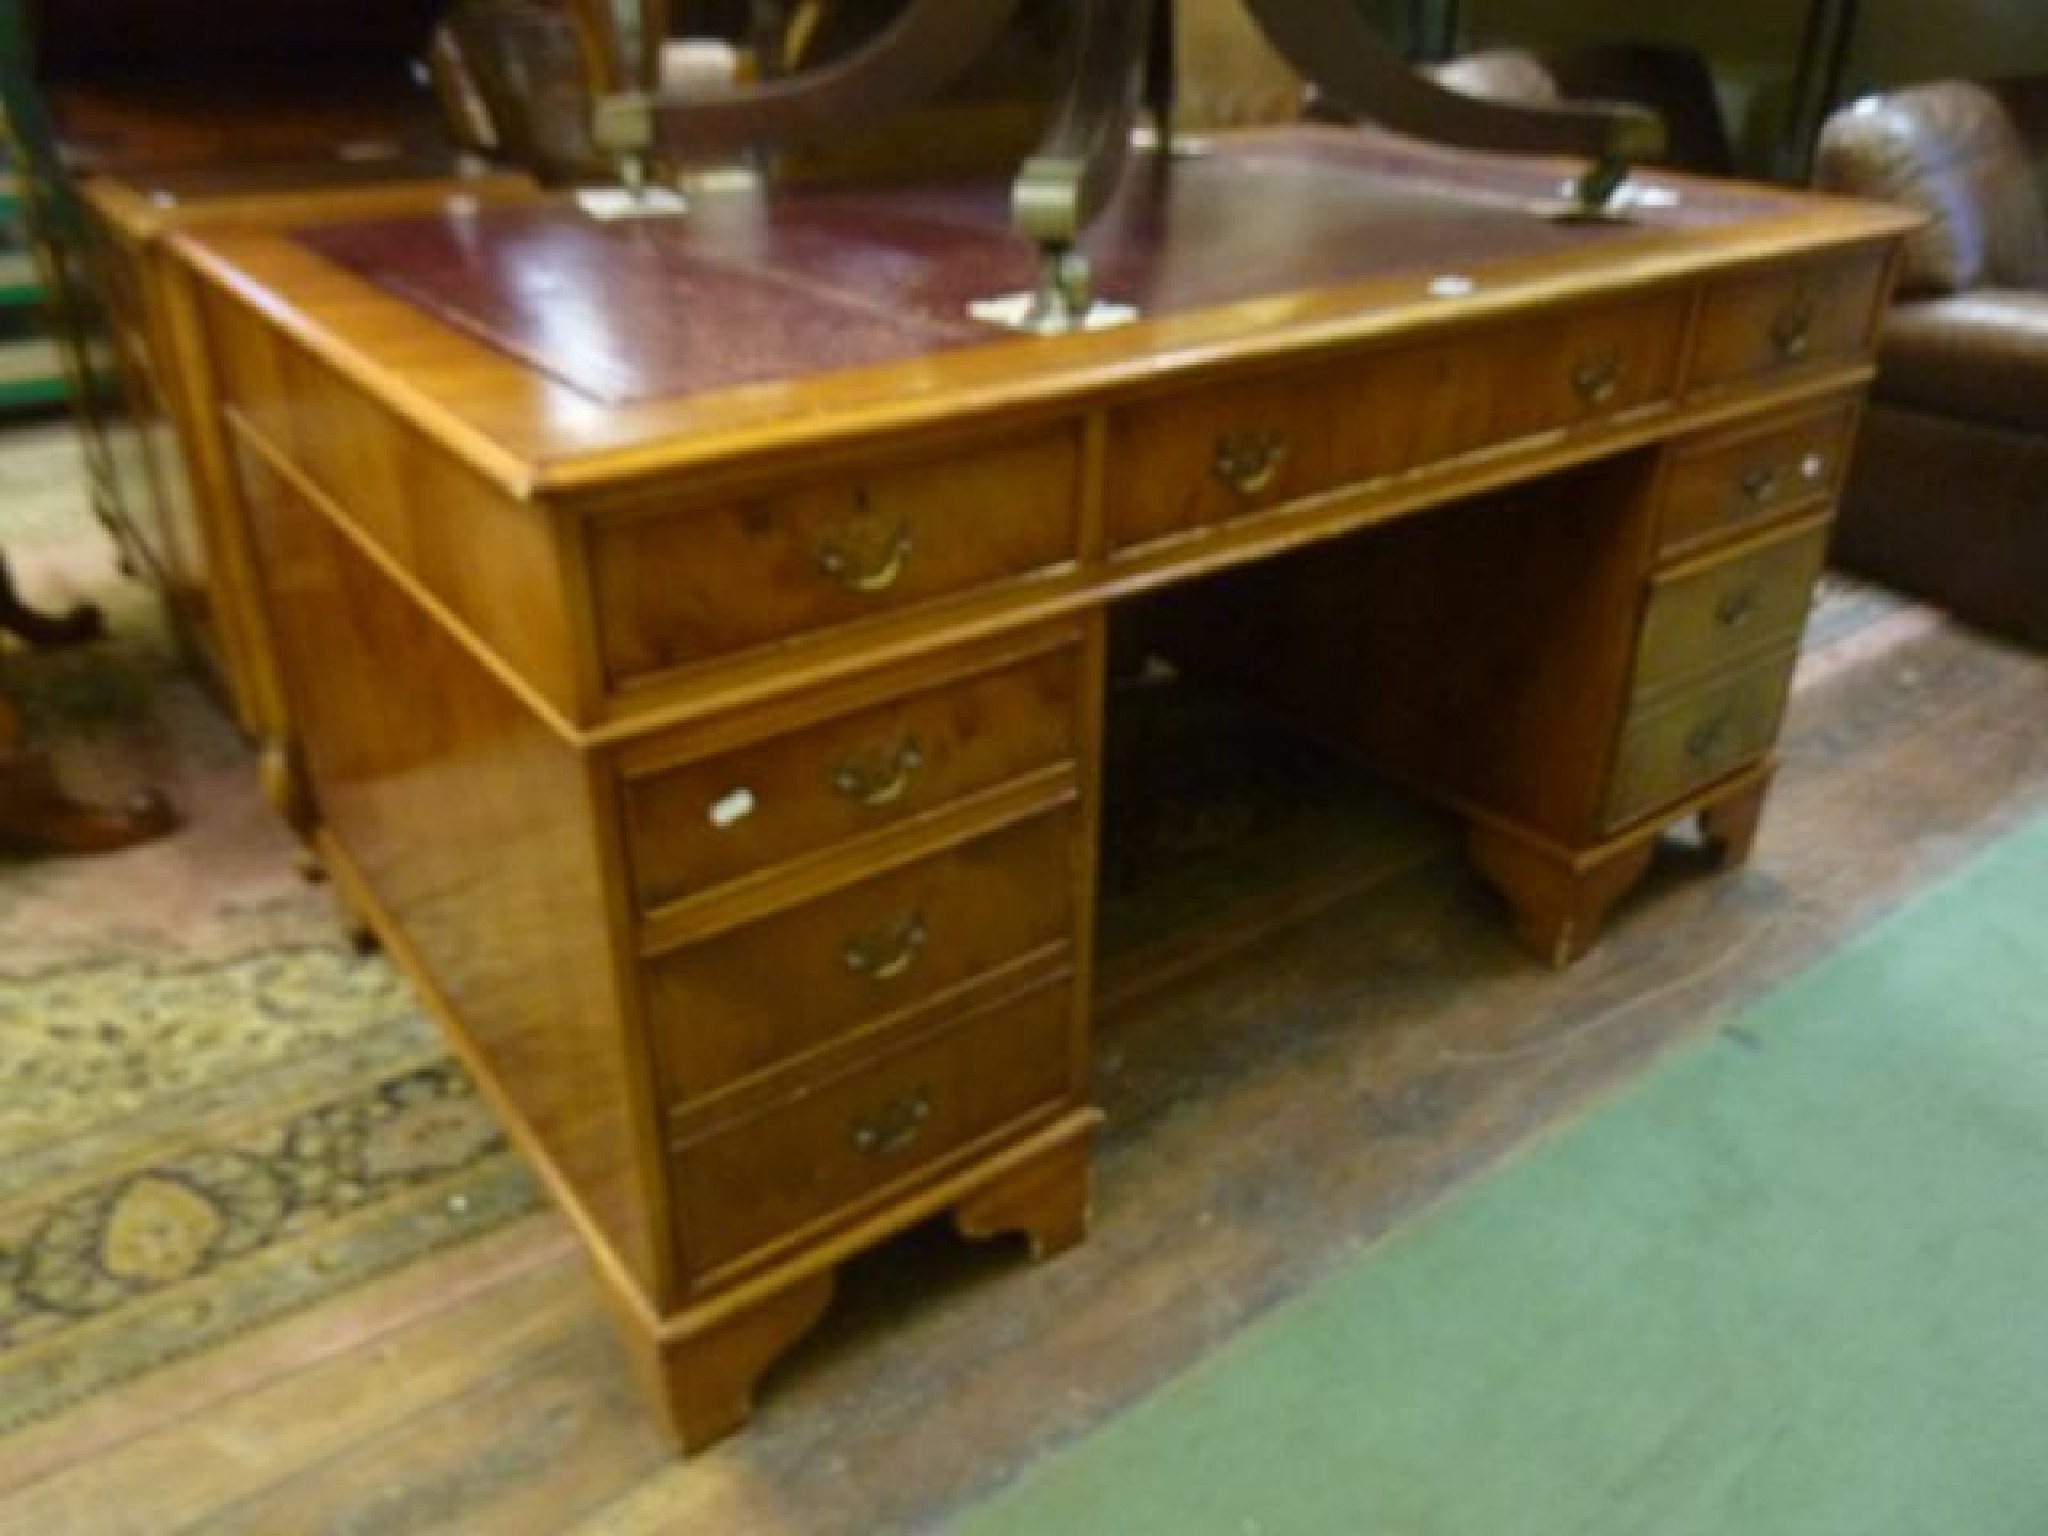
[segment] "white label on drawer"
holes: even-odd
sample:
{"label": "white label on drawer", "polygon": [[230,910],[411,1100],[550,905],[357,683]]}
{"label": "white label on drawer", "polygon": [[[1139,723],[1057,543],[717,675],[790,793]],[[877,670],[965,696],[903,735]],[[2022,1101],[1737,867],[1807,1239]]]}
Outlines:
{"label": "white label on drawer", "polygon": [[756,800],[751,790],[741,787],[730,791],[714,802],[710,807],[707,814],[712,825],[720,829],[729,828],[750,816],[756,810]]}

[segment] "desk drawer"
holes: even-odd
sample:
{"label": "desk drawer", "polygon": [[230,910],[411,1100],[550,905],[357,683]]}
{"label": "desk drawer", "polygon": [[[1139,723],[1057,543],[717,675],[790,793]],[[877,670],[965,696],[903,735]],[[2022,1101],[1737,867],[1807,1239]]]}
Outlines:
{"label": "desk drawer", "polygon": [[880,1025],[1025,956],[1071,942],[1074,920],[1071,815],[1062,808],[931,857],[864,880],[794,909],[687,946],[646,963],[648,1022],[668,1103],[682,1106],[867,1027]]}
{"label": "desk drawer", "polygon": [[684,1270],[696,1280],[855,1205],[871,1202],[952,1154],[1073,1097],[1072,986],[1060,976],[1028,992],[978,1010],[937,1036],[927,1035],[825,1082],[807,1084],[749,1119],[673,1149],[676,1218]]}
{"label": "desk drawer", "polygon": [[1683,307],[1676,295],[1653,295],[1540,321],[1501,321],[1457,336],[1146,402],[1114,413],[1110,429],[1109,520],[1112,544],[1124,550],[1325,493],[1448,462],[1459,456],[1620,413],[1666,398],[1673,391]]}
{"label": "desk drawer", "polygon": [[1761,527],[1773,520],[1833,497],[1840,483],[1855,415],[1854,403],[1846,401],[1788,426],[1759,433],[1753,429],[1712,435],[1677,449],[1658,513],[1660,555],[1669,558]]}
{"label": "desk drawer", "polygon": [[591,564],[602,664],[614,687],[1062,569],[1078,560],[1079,458],[1077,433],[1063,429],[933,462],[847,473],[827,483],[667,514],[630,515],[596,525],[591,534]]}
{"label": "desk drawer", "polygon": [[1850,361],[1870,350],[1886,268],[1885,252],[1877,251],[1821,262],[1777,268],[1715,284],[1706,291],[1688,378],[1690,388],[1698,389],[1743,381],[1768,372]]}
{"label": "desk drawer", "polygon": [[629,773],[623,797],[635,895],[644,911],[847,839],[933,812],[959,800],[1075,758],[1080,658],[1069,646],[706,759]]}
{"label": "desk drawer", "polygon": [[1678,800],[1762,755],[1775,738],[1790,684],[1795,652],[1790,646],[1729,677],[1712,682],[1651,707],[1633,709],[1624,727],[1605,809],[1605,829],[1611,833]]}
{"label": "desk drawer", "polygon": [[1747,650],[1795,645],[1809,610],[1812,590],[1824,559],[1829,527],[1824,523],[1811,524],[1728,558],[1678,571],[1654,581],[1641,632],[1633,688],[1636,699],[1685,677],[1724,667]]}

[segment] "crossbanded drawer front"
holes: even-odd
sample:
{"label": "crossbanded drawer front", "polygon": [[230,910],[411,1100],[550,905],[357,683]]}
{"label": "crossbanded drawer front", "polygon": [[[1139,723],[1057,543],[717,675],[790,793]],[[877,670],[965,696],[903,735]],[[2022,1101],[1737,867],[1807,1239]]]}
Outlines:
{"label": "crossbanded drawer front", "polygon": [[1853,403],[1843,402],[1792,425],[1760,433],[1753,431],[1717,434],[1679,448],[1658,510],[1659,554],[1668,560],[1761,529],[1776,520],[1809,509],[1834,497],[1845,467],[1855,410]]}
{"label": "crossbanded drawer front", "polygon": [[1636,700],[1692,676],[1728,666],[1750,651],[1767,648],[1777,651],[1794,644],[1809,612],[1812,591],[1825,555],[1829,528],[1822,521],[1704,566],[1696,566],[1655,579],[1641,632],[1633,690]]}
{"label": "crossbanded drawer front", "polygon": [[591,563],[602,665],[616,687],[1069,567],[1079,560],[1079,433],[1061,429],[924,463],[842,473],[808,487],[781,490],[723,505],[620,516],[591,529]]}
{"label": "crossbanded drawer front", "polygon": [[1615,415],[1670,397],[1674,389],[1684,302],[1668,293],[1592,307],[1550,321],[1498,321],[1463,335],[1393,346],[1366,355],[1144,402],[1114,413],[1110,430],[1109,516],[1112,545],[1124,550],[1262,512],[1300,499],[1450,462],[1460,455]]}
{"label": "crossbanded drawer front", "polygon": [[983,791],[1074,760],[1079,657],[1072,645],[1054,652],[833,719],[722,755],[628,778],[624,794],[635,894],[643,911],[709,890],[729,880],[944,807]]}
{"label": "crossbanded drawer front", "polygon": [[1611,832],[1679,800],[1730,772],[1761,757],[1775,738],[1790,685],[1795,653],[1790,647],[1729,677],[1709,683],[1648,708],[1632,711],[1623,731],[1605,810],[1605,828]]}
{"label": "crossbanded drawer front", "polygon": [[676,1219],[684,1269],[697,1280],[859,1202],[868,1203],[959,1150],[1068,1101],[1075,1095],[1071,980],[1060,975],[1024,993],[979,1007],[938,1033],[918,1036],[829,1080],[806,1083],[752,1117],[672,1149]]}
{"label": "crossbanded drawer front", "polygon": [[801,906],[679,949],[645,963],[648,1022],[665,1095],[672,1106],[683,1106],[870,1026],[875,1028],[1024,957],[1073,942],[1072,814],[1062,807],[855,884]]}
{"label": "crossbanded drawer front", "polygon": [[1852,361],[1871,349],[1887,256],[1882,250],[1819,262],[1809,262],[1728,279],[1712,285],[1705,294],[1688,376],[1688,385],[1696,390],[1756,379],[1763,374]]}

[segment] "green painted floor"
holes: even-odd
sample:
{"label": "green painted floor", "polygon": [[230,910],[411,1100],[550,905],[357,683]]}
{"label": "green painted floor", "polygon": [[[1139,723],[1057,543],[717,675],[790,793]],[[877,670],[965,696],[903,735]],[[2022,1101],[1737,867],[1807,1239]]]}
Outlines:
{"label": "green painted floor", "polygon": [[1268,1317],[1202,1365],[1091,1437],[1059,1453],[948,1530],[972,1533],[1481,1536],[2048,1536],[2048,821],[2017,834],[1580,1125]]}

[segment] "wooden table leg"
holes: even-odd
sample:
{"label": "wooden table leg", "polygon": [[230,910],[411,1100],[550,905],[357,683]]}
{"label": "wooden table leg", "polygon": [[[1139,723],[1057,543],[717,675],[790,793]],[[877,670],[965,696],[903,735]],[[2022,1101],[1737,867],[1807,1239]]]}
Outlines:
{"label": "wooden table leg", "polygon": [[1022,1233],[1034,1261],[1048,1260],[1076,1246],[1084,1239],[1090,1226],[1092,1179],[1091,1137],[1084,1134],[1005,1174],[960,1203],[953,1212],[956,1229],[969,1239],[983,1239],[1006,1233]]}
{"label": "wooden table leg", "polygon": [[673,1442],[685,1453],[699,1452],[739,1431],[751,1416],[756,1385],[761,1375],[820,1319],[834,1293],[834,1272],[830,1269],[804,1277],[745,1306],[729,1309],[712,1321],[686,1324],[648,1343],[628,1341],[636,1366],[641,1369]]}
{"label": "wooden table leg", "polygon": [[1753,848],[1765,799],[1776,765],[1772,762],[1766,764],[1754,780],[1722,799],[1701,809],[1700,826],[1703,839],[1720,868],[1734,868],[1746,862]]}
{"label": "wooden table leg", "polygon": [[[701,1451],[741,1429],[751,1416],[758,1380],[818,1322],[833,1297],[836,1271],[830,1267],[769,1286],[743,1300],[715,1299],[666,1322],[653,1322],[599,1268],[606,1298],[619,1322],[629,1355],[673,1442],[687,1454]],[[1101,1117],[1095,1110],[1075,1110],[1046,1146],[991,1178],[952,1205],[955,1227],[969,1239],[1021,1232],[1035,1260],[1050,1259],[1081,1242],[1089,1223],[1092,1142]]]}
{"label": "wooden table leg", "polygon": [[1693,814],[1698,816],[1702,836],[1717,868],[1741,865],[1749,855],[1776,763],[1767,759],[1676,805],[1663,815],[1605,842],[1576,848],[1551,843],[1507,825],[1476,821],[1467,828],[1467,849],[1479,872],[1505,896],[1512,910],[1516,941],[1555,969],[1579,959],[1597,940],[1610,909],[1638,883],[1649,868],[1659,835],[1669,826]]}
{"label": "wooden table leg", "polygon": [[1645,874],[1653,855],[1653,841],[1647,837],[1621,842],[1591,851],[1563,850],[1480,822],[1468,829],[1467,848],[1474,865],[1508,899],[1515,937],[1523,947],[1552,968],[1563,968],[1583,956],[1598,938],[1608,912]]}

